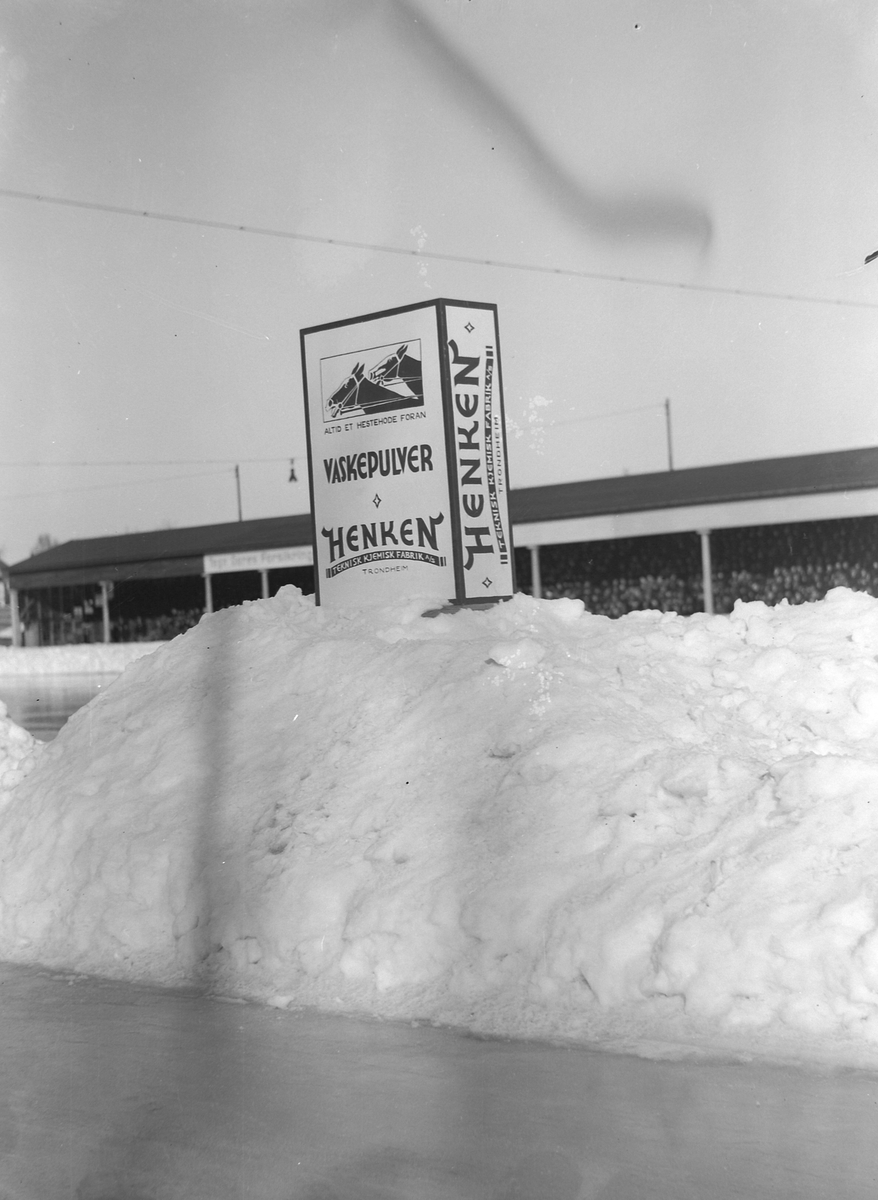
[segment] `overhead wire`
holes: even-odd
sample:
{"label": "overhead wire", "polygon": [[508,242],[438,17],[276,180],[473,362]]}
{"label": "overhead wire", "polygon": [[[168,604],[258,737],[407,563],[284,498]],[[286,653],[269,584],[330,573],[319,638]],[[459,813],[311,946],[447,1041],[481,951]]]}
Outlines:
{"label": "overhead wire", "polygon": [[80,461],[54,460],[18,460],[0,461],[0,467],[107,467],[150,466],[205,465],[259,464],[289,462],[289,456],[268,458],[237,458],[207,459],[203,458],[182,460],[106,460],[94,461],[84,460]]}
{"label": "overhead wire", "polygon": [[652,402],[647,404],[594,414],[586,414],[579,416],[572,416],[562,420],[550,421],[546,422],[547,427],[554,427],[584,422],[608,419],[645,411],[664,408],[664,402]]}
{"label": "overhead wire", "polygon": [[109,483],[69,488],[54,488],[28,493],[6,494],[0,495],[0,500],[5,501],[55,496],[60,494],[138,486],[212,477],[217,478],[228,473],[226,471],[213,471],[194,474],[137,480],[128,480]]}
{"label": "overhead wire", "polygon": [[631,276],[433,251],[309,234],[242,223],[229,222],[48,195],[0,187],[0,195],[9,198],[214,229],[218,230],[342,247],[415,258],[449,262],[630,285],[751,298],[866,309],[878,309],[878,302],[803,295],[798,294],[669,280],[643,276]]}
{"label": "overhead wire", "polygon": [[[237,223],[102,203],[0,187],[0,196],[33,202],[233,232],[417,258],[607,282],[740,297],[869,309],[878,308],[878,302],[823,297],[659,279],[652,277],[623,275],[433,251],[310,234],[243,223]],[[287,462],[289,456],[281,458],[161,460],[60,461],[56,460],[0,461],[0,467],[108,467],[198,465]],[[217,476],[225,472],[206,472],[194,475],[148,480],[130,481],[3,496],[4,500],[30,498],[48,495]],[[589,414],[549,423],[556,426],[609,418],[660,406],[649,404],[613,413]]]}

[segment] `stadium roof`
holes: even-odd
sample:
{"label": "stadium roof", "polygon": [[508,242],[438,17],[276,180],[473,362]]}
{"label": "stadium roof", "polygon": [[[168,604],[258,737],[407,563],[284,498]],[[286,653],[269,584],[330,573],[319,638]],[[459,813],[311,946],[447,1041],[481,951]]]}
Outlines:
{"label": "stadium roof", "polygon": [[535,487],[511,492],[513,524],[676,507],[685,507],[878,487],[878,447],[870,448],[736,463]]}
{"label": "stadium roof", "polygon": [[66,542],[11,566],[9,570],[11,587],[21,589],[137,579],[163,578],[203,574],[204,555],[275,549],[310,544],[311,534],[310,514],[127,534]]}
{"label": "stadium roof", "polygon": [[[511,516],[518,544],[546,544],[709,527],[764,524],[878,512],[878,447],[584,481],[513,490],[510,495]],[[10,585],[18,589],[203,574],[203,556],[310,545],[310,515],[299,515],[70,541],[9,567]]]}
{"label": "stadium roof", "polygon": [[511,492],[515,544],[535,546],[699,530],[767,525],[878,514],[878,447],[743,462],[545,486]]}

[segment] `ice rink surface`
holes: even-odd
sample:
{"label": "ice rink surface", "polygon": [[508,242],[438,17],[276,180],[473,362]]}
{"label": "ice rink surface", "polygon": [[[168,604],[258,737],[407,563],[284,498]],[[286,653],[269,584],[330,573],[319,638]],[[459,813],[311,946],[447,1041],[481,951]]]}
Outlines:
{"label": "ice rink surface", "polygon": [[816,1200],[874,1197],[878,1188],[878,1076],[854,1071],[815,1072],[787,1066],[709,1061],[658,1061],[544,1044],[483,1040],[427,1025],[381,1023],[212,1000],[196,995],[7,966],[0,968],[0,1061],[4,1086],[0,1109],[0,1196],[7,1200],[437,1200],[453,1197],[492,1200]]}
{"label": "ice rink surface", "polygon": [[0,699],[5,705],[12,720],[43,742],[52,740],[74,712],[85,705],[118,676],[113,673],[30,676],[0,676]]}

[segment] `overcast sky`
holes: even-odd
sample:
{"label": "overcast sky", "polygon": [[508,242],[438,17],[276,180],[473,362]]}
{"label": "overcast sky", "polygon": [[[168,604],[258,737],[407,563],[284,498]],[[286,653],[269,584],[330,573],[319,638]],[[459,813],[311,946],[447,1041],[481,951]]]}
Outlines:
{"label": "overcast sky", "polygon": [[[244,518],[308,510],[299,328],[441,296],[498,303],[512,486],[660,470],[669,465],[663,402],[670,397],[675,468],[864,446],[878,442],[878,263],[862,265],[878,240],[878,0],[276,0],[5,0],[0,16],[0,553],[10,563],[26,557],[40,532],[60,540],[237,519],[234,465],[240,463]],[[107,211],[100,206],[185,218],[174,221]],[[83,207],[13,196],[9,192],[80,202]]]}

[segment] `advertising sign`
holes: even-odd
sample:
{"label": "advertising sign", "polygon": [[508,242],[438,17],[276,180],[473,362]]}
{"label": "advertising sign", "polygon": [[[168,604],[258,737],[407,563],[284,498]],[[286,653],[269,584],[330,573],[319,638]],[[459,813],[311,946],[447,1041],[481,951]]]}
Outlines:
{"label": "advertising sign", "polygon": [[463,605],[508,598],[514,591],[514,561],[508,507],[505,433],[496,305],[440,299],[302,330],[301,339],[314,543],[316,603],[336,606],[384,603],[404,595],[444,596],[450,603]]}
{"label": "advertising sign", "polygon": [[203,574],[215,574],[239,572],[251,570],[266,570],[310,566],[313,562],[312,548],[308,545],[267,550],[260,550],[203,555]]}

